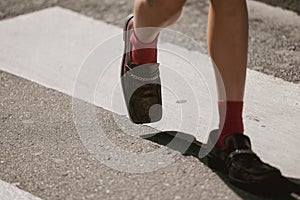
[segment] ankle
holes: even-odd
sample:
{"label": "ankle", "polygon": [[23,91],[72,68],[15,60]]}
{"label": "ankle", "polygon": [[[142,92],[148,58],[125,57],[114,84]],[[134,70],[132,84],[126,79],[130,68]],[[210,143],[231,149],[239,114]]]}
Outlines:
{"label": "ankle", "polygon": [[218,102],[219,108],[220,121],[219,126],[220,136],[217,143],[217,146],[223,148],[225,147],[224,139],[228,136],[234,134],[238,133],[243,134],[244,132],[244,128],[242,115],[243,111],[243,101],[220,101]]}
{"label": "ankle", "polygon": [[136,64],[140,64],[155,63],[157,62],[157,49],[158,37],[154,38],[156,39],[150,43],[144,43],[139,40],[135,34],[133,29],[133,31],[130,39],[132,46],[132,50],[131,54],[132,62]]}

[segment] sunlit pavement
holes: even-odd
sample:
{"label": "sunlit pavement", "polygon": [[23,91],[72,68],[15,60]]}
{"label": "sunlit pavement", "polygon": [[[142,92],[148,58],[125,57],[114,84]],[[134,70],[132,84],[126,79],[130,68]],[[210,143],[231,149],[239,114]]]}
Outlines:
{"label": "sunlit pavement", "polygon": [[[123,199],[190,199],[209,198],[222,199],[226,198],[235,199],[244,198],[251,195],[229,187],[211,170],[194,158],[181,156],[168,148],[165,153],[178,158],[166,167],[145,173],[135,174],[129,163],[125,170],[118,171],[97,157],[82,140],[82,136],[74,119],[76,112],[71,96],[81,99],[101,108],[95,108],[95,115],[111,141],[116,142],[118,146],[129,148],[134,152],[155,150],[158,146],[137,137],[156,130],[145,127],[137,127],[121,116],[126,114],[119,83],[119,68],[122,51],[122,29],[84,16],[72,11],[56,7],[6,20],[0,22],[0,30],[1,46],[0,50],[1,104],[1,149],[0,178],[14,186],[0,181],[0,195],[5,199],[11,199],[13,194],[17,198],[25,194],[17,187],[39,197],[46,199],[80,199],[84,198]],[[246,133],[251,137],[255,151],[266,161],[279,168],[284,175],[296,179],[300,178],[298,143],[300,139],[298,134],[300,111],[300,85],[291,83],[253,71],[248,70],[245,116]],[[161,53],[159,57],[164,90],[164,117],[162,122],[149,125],[158,130],[178,130],[194,135],[199,141],[205,141],[208,131],[216,127],[217,121],[215,109],[215,93],[212,70],[208,56],[202,53],[189,51],[181,47],[161,41],[160,45]],[[179,33],[168,31],[162,34],[185,37]],[[154,162],[164,162],[158,157]],[[26,193],[28,199],[36,198]]]}

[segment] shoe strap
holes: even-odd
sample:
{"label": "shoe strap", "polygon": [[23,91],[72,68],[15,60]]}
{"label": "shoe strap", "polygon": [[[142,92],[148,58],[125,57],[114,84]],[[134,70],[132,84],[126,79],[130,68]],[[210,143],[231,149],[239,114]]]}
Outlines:
{"label": "shoe strap", "polygon": [[259,159],[259,157],[250,149],[237,149],[235,150],[228,155],[226,161],[226,165],[229,167],[234,160],[236,158],[240,156],[248,155],[252,155],[254,157]]}
{"label": "shoe strap", "polygon": [[146,82],[150,81],[154,81],[159,78],[159,63],[148,63],[150,64],[138,65],[132,64],[126,65],[127,70],[126,75],[128,75],[132,78],[139,81]]}

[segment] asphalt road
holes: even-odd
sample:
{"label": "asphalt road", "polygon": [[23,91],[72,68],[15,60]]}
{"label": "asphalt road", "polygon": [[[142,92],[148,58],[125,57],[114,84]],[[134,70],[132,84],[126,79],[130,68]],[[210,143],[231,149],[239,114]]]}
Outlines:
{"label": "asphalt road", "polygon": [[[261,188],[257,190],[259,194],[246,190],[240,189],[229,183],[227,178],[204,165],[197,157],[180,155],[178,152],[140,138],[132,137],[124,133],[130,130],[137,130],[140,134],[149,132],[148,127],[137,127],[126,122],[129,120],[121,116],[119,120],[124,120],[125,124],[121,131],[112,113],[103,109],[81,102],[87,106],[95,109],[97,120],[101,125],[110,141],[127,151],[131,153],[143,153],[161,150],[176,160],[167,166],[151,172],[143,173],[130,173],[116,170],[104,164],[104,158],[108,163],[114,155],[109,154],[101,158],[101,162],[97,159],[87,150],[77,132],[74,121],[74,110],[72,110],[72,98],[55,90],[49,89],[32,82],[4,72],[0,72],[0,89],[2,98],[0,106],[0,130],[1,134],[0,149],[0,179],[43,199],[170,199],[174,200],[187,199],[255,199],[259,200],[268,199],[300,199],[295,189],[288,184],[283,184],[274,190],[274,185],[267,192]],[[81,113],[83,118],[91,114],[87,109]],[[288,192],[276,193],[283,188],[289,188]],[[111,146],[101,146],[107,150]],[[158,158],[154,162],[162,161]],[[132,166],[129,162],[128,167]]]}
{"label": "asphalt road", "polygon": [[[0,130],[1,134],[0,149],[0,179],[13,184],[20,188],[44,199],[271,199],[300,199],[297,195],[292,198],[289,193],[268,197],[251,193],[240,189],[229,183],[226,178],[210,169],[193,156],[184,156],[173,150],[165,149],[166,154],[174,155],[176,162],[157,171],[140,174],[121,172],[108,167],[97,160],[84,147],[76,131],[71,97],[7,73],[0,71],[0,89],[1,93],[0,110]],[[299,34],[300,30],[299,21],[290,20],[293,16],[282,17],[281,12],[271,14],[261,10],[250,7],[250,49],[249,68],[279,77],[290,82],[300,83],[299,67],[300,59],[300,38]],[[112,0],[42,1],[0,0],[0,17],[3,19],[30,12],[47,7],[58,5],[110,23],[115,25],[122,26],[124,17],[132,11],[132,2]],[[196,40],[205,48],[205,34],[208,2],[192,0],[186,4],[182,20],[171,28],[188,35]],[[114,122],[112,113],[100,108],[95,108],[99,121],[106,130],[110,140],[116,144],[131,152],[146,152],[164,148],[148,141],[126,135],[120,129]],[[194,48],[191,44],[176,40],[172,42],[190,49]],[[293,9],[293,5],[299,6],[299,1],[292,1],[295,3],[281,5]],[[147,130],[142,128],[137,130],[142,132]],[[128,125],[128,129],[137,128]]]}
{"label": "asphalt road", "polygon": [[[227,184],[196,158],[179,156],[176,162],[165,168],[149,173],[135,174],[117,171],[101,163],[90,154],[83,145],[77,133],[73,119],[72,98],[63,94],[4,72],[0,72],[0,82],[1,96],[5,96],[0,105],[1,115],[1,124],[0,179],[13,184],[20,188],[44,199],[225,199],[238,199],[242,197],[261,198]],[[160,147],[145,140],[131,137],[123,133],[114,122],[112,114],[100,108],[96,108],[98,118],[112,142],[125,149],[135,152],[152,151]],[[168,150],[171,154],[178,155],[174,151]]]}

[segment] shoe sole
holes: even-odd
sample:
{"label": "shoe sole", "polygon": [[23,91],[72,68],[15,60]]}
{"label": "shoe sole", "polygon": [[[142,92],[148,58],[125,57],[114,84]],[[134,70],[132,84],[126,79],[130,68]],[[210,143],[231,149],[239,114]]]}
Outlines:
{"label": "shoe sole", "polygon": [[279,174],[275,174],[274,172],[274,176],[270,176],[270,177],[264,180],[256,181],[247,181],[239,179],[236,178],[231,176],[228,172],[225,162],[218,158],[213,155],[209,154],[203,159],[203,160],[205,164],[209,167],[226,175],[231,183],[238,185],[245,186],[263,185],[270,183],[275,182],[281,179],[282,177],[280,173]]}

